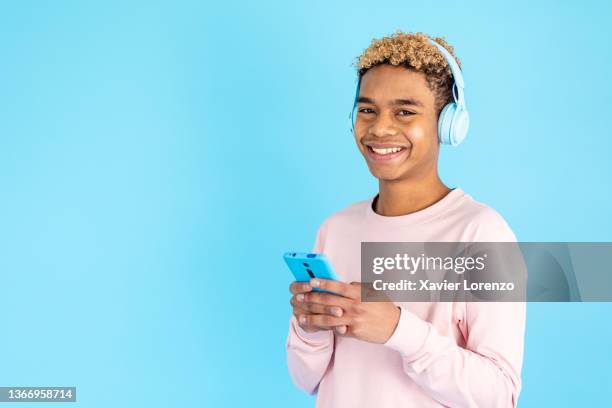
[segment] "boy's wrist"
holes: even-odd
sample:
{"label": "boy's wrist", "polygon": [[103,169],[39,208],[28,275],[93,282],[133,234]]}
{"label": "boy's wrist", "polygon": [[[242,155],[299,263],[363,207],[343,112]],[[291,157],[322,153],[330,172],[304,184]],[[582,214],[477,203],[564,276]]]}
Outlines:
{"label": "boy's wrist", "polygon": [[406,357],[411,356],[423,347],[429,332],[429,324],[404,308],[398,307],[400,310],[400,315],[395,330],[384,345],[398,352]]}
{"label": "boy's wrist", "polygon": [[325,342],[329,340],[329,338],[333,336],[333,331],[329,330],[307,331],[301,327],[297,321],[294,315],[292,321],[292,325],[298,337],[307,342]]}

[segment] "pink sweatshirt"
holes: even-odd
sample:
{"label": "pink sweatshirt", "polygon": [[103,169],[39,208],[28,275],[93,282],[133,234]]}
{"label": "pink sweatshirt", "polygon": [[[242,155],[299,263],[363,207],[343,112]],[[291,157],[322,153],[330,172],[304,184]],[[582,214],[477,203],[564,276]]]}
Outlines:
{"label": "pink sweatshirt", "polygon": [[[396,302],[401,309],[400,319],[396,330],[385,344],[376,344],[338,335],[332,331],[306,332],[299,327],[295,318],[291,316],[286,346],[289,371],[295,384],[309,394],[317,394],[317,407],[355,408],[360,407],[516,407],[521,384],[520,372],[522,364],[526,303],[489,302],[442,303]],[[408,215],[388,217],[375,213],[371,205],[374,198],[356,203],[330,216],[320,227],[313,252],[323,252],[328,256],[340,277],[346,282],[360,281],[360,245],[361,241],[431,242],[444,241],[481,242],[517,241],[514,234],[501,216],[494,210],[456,188],[432,206]]]}

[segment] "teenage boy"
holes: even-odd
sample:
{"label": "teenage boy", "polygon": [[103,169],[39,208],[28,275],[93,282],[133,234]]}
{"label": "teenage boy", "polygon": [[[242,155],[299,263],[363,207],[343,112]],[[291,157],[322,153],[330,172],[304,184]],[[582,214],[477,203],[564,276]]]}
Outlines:
{"label": "teenage boy", "polygon": [[[359,86],[354,131],[355,141],[371,172],[380,182],[376,197],[353,204],[325,220],[318,231],[313,252],[325,253],[344,282],[314,279],[309,282],[293,282],[290,288],[293,311],[286,345],[289,370],[294,382],[307,393],[317,394],[317,407],[516,407],[521,384],[525,315],[525,303],[518,302],[360,302],[360,242],[486,242],[517,241],[505,220],[495,210],[475,200],[459,188],[449,189],[438,176],[439,143],[449,136],[440,134],[439,119],[444,107],[455,102],[459,75],[454,75],[449,62],[460,64],[451,47],[441,38],[431,39],[421,33],[398,33],[373,41],[358,59]],[[311,292],[314,286],[334,293]]]}

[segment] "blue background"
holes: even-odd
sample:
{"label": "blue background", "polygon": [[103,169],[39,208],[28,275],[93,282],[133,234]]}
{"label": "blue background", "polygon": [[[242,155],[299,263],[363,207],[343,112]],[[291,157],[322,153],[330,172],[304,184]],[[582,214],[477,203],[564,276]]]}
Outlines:
{"label": "blue background", "polygon": [[[440,167],[443,181],[498,209],[522,241],[612,241],[611,141],[610,6],[603,2],[515,2],[495,5],[488,2],[413,2],[379,1],[239,2],[230,0],[221,2],[7,2],[0,7],[0,386],[77,385],[79,407],[239,406],[308,407],[315,402],[292,385],[286,369],[284,345],[290,311],[287,287],[292,278],[280,258],[283,250],[311,248],[318,225],[331,213],[376,193],[377,185],[359,155],[347,128],[356,77],[351,62],[372,40],[400,29],[447,37],[463,63],[472,122],[469,138],[459,149],[443,148]],[[529,304],[521,407],[602,405],[612,384],[612,304]]]}

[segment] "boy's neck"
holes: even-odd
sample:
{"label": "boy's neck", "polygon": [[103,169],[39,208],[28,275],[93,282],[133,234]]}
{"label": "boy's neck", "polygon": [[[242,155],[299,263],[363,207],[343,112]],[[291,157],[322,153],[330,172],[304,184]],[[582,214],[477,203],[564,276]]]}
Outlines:
{"label": "boy's neck", "polygon": [[413,180],[391,181],[379,180],[379,194],[375,204],[374,212],[384,216],[396,216],[405,215],[422,210],[430,206],[444,198],[451,190],[440,179],[437,173],[431,177],[417,181]]}

